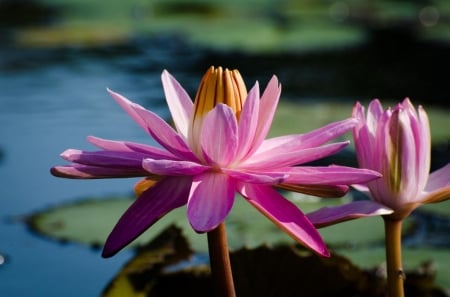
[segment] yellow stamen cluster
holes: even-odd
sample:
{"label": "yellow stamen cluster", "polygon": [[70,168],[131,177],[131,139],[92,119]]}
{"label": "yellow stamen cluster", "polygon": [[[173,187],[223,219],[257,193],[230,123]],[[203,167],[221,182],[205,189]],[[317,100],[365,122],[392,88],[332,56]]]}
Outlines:
{"label": "yellow stamen cluster", "polygon": [[199,140],[204,118],[206,114],[219,104],[225,104],[233,110],[238,120],[247,95],[247,92],[245,84],[238,70],[223,70],[222,67],[217,67],[211,66],[204,75],[198,89],[194,103],[194,110],[189,131],[189,137],[190,145],[194,152],[200,156],[200,149]]}
{"label": "yellow stamen cluster", "polygon": [[229,70],[227,69],[223,70],[222,67],[215,68],[214,66],[211,66],[204,75],[201,82],[196,95],[194,105],[195,106],[194,113],[194,119],[202,116],[214,108],[217,104],[222,103],[228,105],[235,113],[238,119],[247,94],[247,91],[243,80],[238,70]]}

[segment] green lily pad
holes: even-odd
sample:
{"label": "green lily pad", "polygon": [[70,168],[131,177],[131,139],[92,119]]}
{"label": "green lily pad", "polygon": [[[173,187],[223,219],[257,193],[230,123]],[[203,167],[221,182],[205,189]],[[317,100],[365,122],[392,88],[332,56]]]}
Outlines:
{"label": "green lily pad", "polygon": [[[89,199],[65,204],[35,213],[29,216],[27,223],[31,230],[51,239],[64,242],[74,242],[98,247],[102,246],[107,236],[121,215],[133,201],[132,199],[120,199],[116,197],[106,199]],[[254,247],[263,244],[275,245],[285,243],[293,243],[292,239],[269,220],[246,202],[242,197],[238,196],[231,212],[226,221],[229,245],[232,250],[244,247]],[[321,229],[325,239],[334,244],[341,244],[348,243],[356,245],[360,244],[364,241],[381,241],[384,235],[381,231],[382,225],[381,221],[374,224],[372,220],[363,219],[355,225],[344,222],[343,227],[338,227],[340,236],[330,227]],[[189,240],[194,250],[200,252],[207,252],[206,235],[198,234],[192,229],[187,220],[185,206],[171,212],[165,216],[130,245],[135,246],[143,244],[153,238],[168,226],[173,224],[181,228],[183,233]],[[307,213],[325,206],[331,206],[341,204],[350,201],[349,197],[334,199],[323,199],[295,193],[286,193],[287,197],[297,205],[303,212]],[[364,228],[358,228],[358,224],[363,224]]]}

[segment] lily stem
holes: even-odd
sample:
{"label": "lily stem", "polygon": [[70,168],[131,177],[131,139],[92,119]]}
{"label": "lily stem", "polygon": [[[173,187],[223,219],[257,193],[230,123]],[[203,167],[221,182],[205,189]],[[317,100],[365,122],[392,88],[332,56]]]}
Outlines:
{"label": "lily stem", "polygon": [[388,217],[384,216],[385,234],[386,259],[387,265],[387,275],[388,297],[404,297],[404,283],[405,275],[402,266],[402,246],[401,242],[402,226],[402,220],[396,219],[392,219]]}
{"label": "lily stem", "polygon": [[231,267],[225,224],[222,222],[218,227],[207,233],[209,253],[211,270],[215,294],[216,297],[236,297]]}

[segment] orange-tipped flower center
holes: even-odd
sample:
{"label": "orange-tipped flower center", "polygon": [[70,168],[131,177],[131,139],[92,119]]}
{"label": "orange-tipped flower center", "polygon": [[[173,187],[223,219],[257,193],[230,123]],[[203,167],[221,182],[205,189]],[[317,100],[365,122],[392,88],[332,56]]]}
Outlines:
{"label": "orange-tipped flower center", "polygon": [[198,89],[194,103],[194,112],[191,121],[190,133],[189,138],[192,149],[199,155],[200,150],[199,143],[200,135],[205,115],[210,111],[218,104],[225,104],[233,110],[238,120],[247,95],[246,87],[242,78],[238,70],[223,70],[222,67],[217,67],[211,66],[204,75]]}

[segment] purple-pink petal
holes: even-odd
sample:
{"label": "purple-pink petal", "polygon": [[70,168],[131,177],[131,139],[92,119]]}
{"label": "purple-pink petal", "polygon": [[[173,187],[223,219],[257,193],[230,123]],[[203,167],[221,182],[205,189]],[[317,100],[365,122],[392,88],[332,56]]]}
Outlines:
{"label": "purple-pink petal", "polygon": [[359,121],[355,118],[350,118],[348,119],[331,123],[325,126],[304,134],[281,136],[265,140],[254,154],[257,155],[264,152],[271,152],[282,153],[316,147],[340,136],[347,132],[357,124]]}
{"label": "purple-pink petal", "polygon": [[108,237],[105,244],[102,254],[103,257],[111,257],[136,238],[157,221],[167,213],[174,209],[186,204],[192,180],[190,177],[168,177],[158,182],[152,187],[143,193],[126,211],[119,220]]}
{"label": "purple-pink petal", "polygon": [[173,154],[161,148],[156,147],[134,142],[110,140],[92,136],[88,136],[87,139],[90,143],[104,150],[114,151],[133,152],[141,153],[146,155],[147,157],[157,159],[166,159],[175,160],[180,158]]}
{"label": "purple-pink petal", "polygon": [[286,199],[271,187],[267,186],[244,183],[238,183],[238,191],[245,197],[247,201],[273,222],[279,227],[295,239],[322,256],[329,256],[329,252],[319,233],[308,219],[296,206]]}
{"label": "purple-pink petal", "polygon": [[285,178],[287,175],[281,172],[273,173],[263,171],[259,172],[253,172],[236,169],[222,168],[221,170],[226,174],[235,179],[244,182],[259,184],[264,184],[275,185],[281,183]]}
{"label": "purple-pink petal", "polygon": [[194,175],[199,174],[207,170],[212,169],[208,166],[206,166],[199,163],[188,161],[158,160],[147,158],[143,160],[142,165],[144,169],[153,174],[166,176],[167,175],[171,176],[184,175]]}
{"label": "purple-pink petal", "polygon": [[207,114],[204,120],[201,136],[201,145],[205,158],[209,162],[222,166],[226,166],[232,161],[233,161],[236,155],[238,146],[238,140],[237,121],[234,113],[230,107],[224,104],[219,104]]}
{"label": "purple-pink petal", "polygon": [[259,92],[259,86],[257,82],[255,85],[249,92],[241,112],[238,124],[238,148],[239,146],[238,154],[236,157],[237,160],[245,159],[252,148],[253,139],[254,139],[258,123],[258,119],[255,115],[259,114],[259,103],[260,99]]}
{"label": "purple-pink petal", "polygon": [[182,86],[178,82],[168,71],[164,70],[161,77],[167,103],[174,123],[177,130],[184,138],[186,141],[188,134],[188,130],[189,124],[193,110],[193,103],[189,96]]}
{"label": "purple-pink petal", "polygon": [[157,115],[141,106],[130,101],[121,95],[115,92],[109,91],[118,104],[122,106],[130,115],[137,122],[162,146],[170,152],[177,156],[181,159],[185,159],[193,161],[197,161],[198,159],[189,148],[185,141],[173,128]]}
{"label": "purple-pink petal", "polygon": [[61,154],[61,157],[65,160],[81,164],[95,166],[113,168],[141,168],[142,160],[146,157],[143,153],[127,152],[105,151],[100,151],[90,152],[73,149],[68,149]]}
{"label": "purple-pink petal", "polygon": [[339,143],[334,143],[328,144],[318,147],[314,147],[303,149],[293,150],[281,149],[276,149],[259,154],[256,154],[241,164],[241,168],[268,168],[266,169],[298,165],[316,160],[333,154],[340,151],[348,145],[348,142],[341,142]]}
{"label": "purple-pink petal", "polygon": [[376,202],[368,200],[362,201],[356,201],[349,203],[337,206],[331,207],[324,207],[317,210],[306,215],[316,228],[320,228],[335,224],[341,222],[364,217],[369,217],[373,216],[386,215],[393,213],[393,210]]}
{"label": "purple-pink petal", "polygon": [[78,179],[92,179],[115,178],[141,177],[149,174],[147,172],[141,168],[114,168],[93,166],[78,164],[71,164],[69,165],[59,166],[55,166],[51,168],[51,174],[58,177]]}
{"label": "purple-pink petal", "polygon": [[273,120],[280,96],[281,92],[281,87],[276,76],[273,76],[269,82],[266,88],[261,97],[259,108],[258,121],[254,139],[249,154],[250,155],[259,147],[266,137],[270,129]]}
{"label": "purple-pink petal", "polygon": [[289,184],[318,185],[339,185],[362,184],[380,177],[381,175],[377,172],[371,170],[355,168],[343,166],[332,165],[332,166],[323,167],[317,166],[304,166],[283,168],[275,172],[284,172],[287,176],[283,182]]}
{"label": "purple-pink petal", "polygon": [[235,191],[235,182],[225,174],[219,173],[210,173],[209,172],[195,176],[192,184],[187,207],[187,215],[192,228],[197,232],[207,232],[212,230],[222,223],[230,211],[234,203]]}

